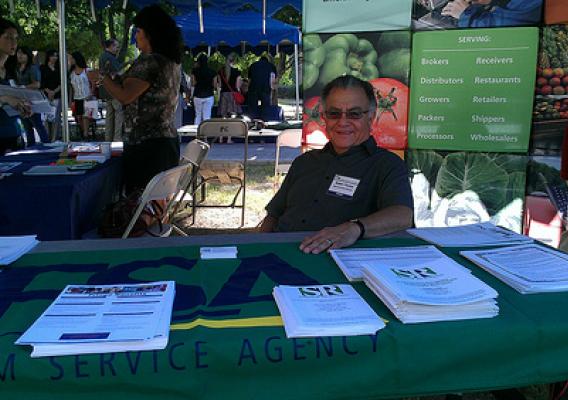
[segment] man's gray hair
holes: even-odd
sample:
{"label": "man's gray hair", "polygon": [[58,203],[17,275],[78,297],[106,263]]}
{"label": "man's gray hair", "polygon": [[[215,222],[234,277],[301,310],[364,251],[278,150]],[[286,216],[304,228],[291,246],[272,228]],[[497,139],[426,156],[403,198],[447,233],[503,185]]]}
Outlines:
{"label": "man's gray hair", "polygon": [[359,88],[363,90],[369,102],[369,115],[374,116],[377,106],[377,104],[373,86],[368,82],[351,75],[344,75],[336,78],[328,83],[323,89],[321,97],[323,106],[325,109],[325,104],[328,97],[333,89],[340,89]]}

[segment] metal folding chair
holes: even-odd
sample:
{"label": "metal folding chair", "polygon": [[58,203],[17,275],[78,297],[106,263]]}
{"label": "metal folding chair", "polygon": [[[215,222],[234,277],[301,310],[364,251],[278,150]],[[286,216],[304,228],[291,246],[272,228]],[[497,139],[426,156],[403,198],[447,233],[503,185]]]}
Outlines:
{"label": "metal folding chair", "polygon": [[210,148],[209,144],[198,139],[195,139],[187,144],[183,150],[181,155],[180,164],[183,165],[187,164],[191,167],[185,177],[182,178],[180,189],[176,195],[171,198],[166,207],[166,213],[170,215],[170,219],[173,229],[179,234],[183,236],[188,236],[185,232],[175,224],[175,216],[181,207],[187,207],[187,204],[191,204],[193,224],[195,221],[195,212],[196,208],[195,193],[197,186],[197,180],[201,164],[206,158]]}
{"label": "metal folding chair", "polygon": [[[189,169],[191,168],[191,164],[185,164],[162,172],[153,177],[147,185],[140,197],[138,206],[121,238],[127,238],[132,230],[135,224],[145,207],[153,200],[161,200],[166,199],[177,194],[183,179],[187,174]],[[168,237],[172,230],[172,224],[164,223],[160,226],[154,225],[150,227],[152,236]],[[169,216],[168,212],[164,212],[163,223]]]}
{"label": "metal folding chair", "polygon": [[[203,190],[202,195],[201,202],[195,207],[220,207],[241,208],[241,228],[244,224],[246,199],[246,174],[248,154],[248,126],[244,121],[236,119],[226,118],[214,118],[202,122],[198,128],[197,137],[203,140],[224,136],[230,136],[243,139],[244,143],[243,156],[242,162],[224,161],[219,162],[217,161],[206,160],[201,166],[199,173],[201,180],[197,185],[203,189],[208,183],[227,184],[237,184],[238,188],[231,203],[226,205],[202,204],[206,201]],[[241,198],[241,204],[236,204],[240,194]]]}

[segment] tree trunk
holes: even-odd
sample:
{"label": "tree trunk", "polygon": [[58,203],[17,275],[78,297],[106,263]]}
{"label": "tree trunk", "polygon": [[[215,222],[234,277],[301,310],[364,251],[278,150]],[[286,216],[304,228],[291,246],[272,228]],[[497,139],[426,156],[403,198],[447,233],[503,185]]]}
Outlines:
{"label": "tree trunk", "polygon": [[110,7],[108,10],[108,25],[110,38],[116,38],[116,34],[114,20],[114,13],[112,9]]}
{"label": "tree trunk", "polygon": [[130,38],[129,34],[131,25],[132,25],[132,20],[130,15],[130,11],[125,10],[123,14],[123,22],[122,26],[123,28],[121,42],[120,51],[118,56],[118,60],[122,63],[124,62],[127,51]]}

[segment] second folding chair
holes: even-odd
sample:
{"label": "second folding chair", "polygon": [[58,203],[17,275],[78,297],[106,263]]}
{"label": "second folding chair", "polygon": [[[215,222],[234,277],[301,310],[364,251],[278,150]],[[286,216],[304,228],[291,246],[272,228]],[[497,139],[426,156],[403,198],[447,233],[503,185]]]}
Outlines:
{"label": "second folding chair", "polygon": [[[222,136],[230,136],[243,139],[242,161],[216,161],[208,160],[203,163],[199,172],[202,181],[197,185],[202,188],[202,200],[196,207],[220,207],[241,208],[241,228],[244,224],[246,199],[246,176],[248,153],[248,126],[244,121],[236,119],[213,118],[202,122],[198,128],[197,137],[204,140],[208,138],[216,138]],[[236,192],[231,203],[218,205],[214,204],[205,204],[205,186],[211,183],[220,184],[224,185],[228,184],[238,186]],[[242,200],[238,203],[239,196]]]}

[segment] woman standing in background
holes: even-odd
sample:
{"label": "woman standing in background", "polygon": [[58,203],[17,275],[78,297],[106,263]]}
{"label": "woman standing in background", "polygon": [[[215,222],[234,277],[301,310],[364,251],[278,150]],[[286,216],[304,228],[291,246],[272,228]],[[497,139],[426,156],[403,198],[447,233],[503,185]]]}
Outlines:
{"label": "woman standing in background", "polygon": [[197,59],[197,66],[193,69],[191,77],[193,89],[193,96],[195,112],[195,119],[194,124],[198,125],[203,121],[211,118],[211,112],[214,101],[214,90],[219,87],[218,76],[208,65],[208,57],[204,54],[200,54]]}
{"label": "woman standing in background", "polygon": [[149,181],[158,173],[178,165],[180,151],[178,135],[174,125],[175,112],[178,101],[181,76],[181,68],[182,40],[181,33],[174,20],[157,4],[143,8],[133,20],[136,30],[136,44],[141,53],[118,82],[96,70],[89,73],[90,79],[102,85],[111,96],[125,105],[125,122],[123,164],[125,190],[127,194],[144,188]]}
{"label": "woman standing in background", "polygon": [[[241,106],[237,104],[233,96],[233,92],[239,92],[242,83],[240,71],[234,67],[234,63],[236,60],[236,53],[230,53],[227,57],[224,67],[220,70],[218,74],[221,87],[220,93],[218,113],[219,117],[225,117],[232,113],[241,114],[242,110]],[[232,143],[231,137],[227,136],[227,143]],[[222,143],[224,137],[219,137],[219,142]]]}
{"label": "woman standing in background", "polygon": [[85,112],[85,102],[91,95],[91,88],[87,73],[87,69],[86,60],[80,52],[76,51],[71,54],[74,61],[72,69],[70,73],[70,81],[72,89],[72,97],[74,104],[74,115],[82,137],[83,139],[87,139],[90,122],[90,120]]}
{"label": "woman standing in background", "polygon": [[53,141],[57,139],[57,126],[61,125],[56,123],[61,117],[61,111],[60,98],[61,94],[60,73],[58,66],[58,54],[56,50],[51,49],[46,52],[44,64],[40,66],[41,78],[41,87],[51,104],[55,109],[55,116],[48,116],[47,121],[48,130],[51,140]]}

